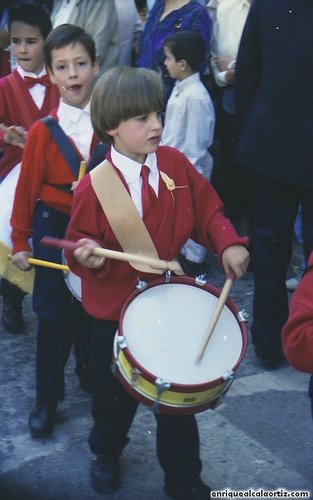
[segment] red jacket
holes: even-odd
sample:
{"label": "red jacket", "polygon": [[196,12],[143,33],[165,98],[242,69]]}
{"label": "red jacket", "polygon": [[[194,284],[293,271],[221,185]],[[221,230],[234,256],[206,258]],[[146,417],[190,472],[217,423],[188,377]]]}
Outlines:
{"label": "red jacket", "polygon": [[290,305],[290,311],[288,319],[282,331],[282,343],[285,354],[291,365],[298,370],[313,374],[313,252],[308,263],[308,268],[305,273],[293,295]]}
{"label": "red jacket", "polygon": [[[28,129],[29,127],[24,118],[25,113],[29,123],[32,124],[37,120],[45,116],[58,105],[59,99],[59,92],[55,85],[46,88],[45,97],[41,109],[37,107],[28,90],[23,79],[20,75],[16,69],[12,74],[0,79],[0,123],[4,123],[7,126],[17,125],[22,126]],[[10,171],[16,165],[22,160],[23,149],[4,142],[4,132],[0,130],[0,148],[4,150],[4,155],[0,162],[0,177],[5,177]],[[22,97],[21,101],[24,106],[22,111],[20,105],[20,100],[16,99],[14,92],[9,82],[11,77],[15,78],[17,86]]]}
{"label": "red jacket", "polygon": [[[37,200],[39,199],[50,207],[70,215],[73,197],[71,193],[59,190],[55,185],[67,185],[72,183],[75,179],[71,170],[48,129],[41,121],[37,121],[31,128],[28,135],[25,146],[21,170],[16,190],[13,211],[11,220],[12,230],[13,253],[30,250],[28,240],[31,236],[34,210]],[[97,140],[96,136],[94,135],[91,146],[91,153],[95,147]],[[56,111],[54,111],[49,114],[57,119]],[[78,150],[78,156],[81,156]]]}
{"label": "red jacket", "polygon": [[[159,182],[159,192],[157,201],[153,211],[145,223],[161,259],[168,260],[175,258],[189,237],[193,236],[198,242],[219,255],[228,247],[235,244],[246,245],[246,239],[239,237],[230,222],[223,215],[221,202],[211,184],[200,175],[183,154],[175,149],[167,147],[159,147],[156,153],[158,168],[174,180],[177,189],[169,191],[161,178]],[[138,278],[151,281],[157,275],[138,272],[126,262],[107,259],[102,269],[95,270],[79,265],[70,252],[66,252],[69,265],[74,272],[82,277],[82,303],[87,312],[92,316],[99,319],[118,320],[121,309],[127,298],[135,288]],[[96,240],[100,246],[114,250],[123,251],[115,237],[90,183],[90,177],[88,174],[80,183],[74,198],[71,218],[68,228],[67,238],[75,241],[86,236]]]}

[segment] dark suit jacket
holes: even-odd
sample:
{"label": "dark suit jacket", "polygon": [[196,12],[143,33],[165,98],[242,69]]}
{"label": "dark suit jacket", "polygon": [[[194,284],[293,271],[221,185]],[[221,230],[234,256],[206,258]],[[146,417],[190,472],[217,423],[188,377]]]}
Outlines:
{"label": "dark suit jacket", "polygon": [[247,19],[239,50],[236,67],[236,113],[238,137],[237,158],[240,163],[267,176],[289,183],[313,188],[313,0],[254,0]]}

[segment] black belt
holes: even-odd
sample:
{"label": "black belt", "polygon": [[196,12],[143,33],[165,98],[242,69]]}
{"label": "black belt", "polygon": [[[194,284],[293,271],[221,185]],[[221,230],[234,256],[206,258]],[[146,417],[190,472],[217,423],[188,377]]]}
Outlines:
{"label": "black belt", "polygon": [[63,192],[70,193],[68,194],[73,194],[72,188],[72,184],[61,184],[57,185],[53,184],[48,184],[53,187],[54,187],[59,190]]}

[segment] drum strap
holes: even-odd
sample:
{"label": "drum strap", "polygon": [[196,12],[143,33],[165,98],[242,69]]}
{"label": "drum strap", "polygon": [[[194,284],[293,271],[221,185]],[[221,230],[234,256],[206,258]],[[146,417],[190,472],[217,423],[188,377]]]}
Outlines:
{"label": "drum strap", "polygon": [[[74,177],[76,179],[79,173],[79,169],[81,162],[81,157],[71,140],[60,126],[57,120],[52,116],[48,115],[40,120],[48,129],[51,135],[71,170]],[[105,158],[105,155],[108,150],[108,145],[98,142],[97,142],[93,150],[93,152],[89,160],[87,171],[89,172]],[[67,184],[65,185],[55,185],[59,190],[72,193],[71,184]],[[93,141],[94,143],[95,136],[94,135]]]}
{"label": "drum strap", "polygon": [[[113,231],[124,252],[128,252],[134,254],[159,259],[157,251],[149,233],[133,202],[131,197],[119,176],[110,162],[106,160],[90,172],[91,182],[92,186]],[[163,270],[154,268],[145,263],[130,262],[131,266],[140,271],[158,274],[163,274]],[[179,268],[179,264],[175,261],[177,270],[175,274],[184,274],[183,270]]]}

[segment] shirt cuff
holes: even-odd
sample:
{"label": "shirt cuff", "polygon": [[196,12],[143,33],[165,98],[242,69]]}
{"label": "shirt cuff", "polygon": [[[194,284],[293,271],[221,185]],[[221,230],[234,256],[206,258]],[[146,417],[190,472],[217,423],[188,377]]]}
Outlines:
{"label": "shirt cuff", "polygon": [[227,81],[226,77],[227,71],[222,71],[224,72],[218,72],[216,76],[218,85],[223,86],[225,86],[229,84]]}

